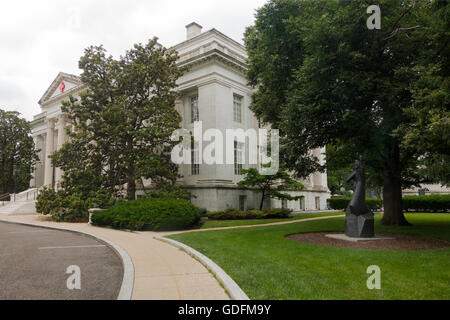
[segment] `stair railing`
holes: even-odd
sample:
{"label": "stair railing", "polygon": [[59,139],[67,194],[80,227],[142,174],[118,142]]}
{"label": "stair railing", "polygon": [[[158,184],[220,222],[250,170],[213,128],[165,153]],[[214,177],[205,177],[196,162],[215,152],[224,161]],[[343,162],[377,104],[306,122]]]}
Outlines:
{"label": "stair railing", "polygon": [[[9,202],[5,200],[1,200],[3,199],[10,198],[10,195],[8,192],[7,194],[5,194],[1,196],[0,197],[0,201],[3,207],[5,204],[5,202]],[[10,201],[12,199],[9,199],[9,200]]]}

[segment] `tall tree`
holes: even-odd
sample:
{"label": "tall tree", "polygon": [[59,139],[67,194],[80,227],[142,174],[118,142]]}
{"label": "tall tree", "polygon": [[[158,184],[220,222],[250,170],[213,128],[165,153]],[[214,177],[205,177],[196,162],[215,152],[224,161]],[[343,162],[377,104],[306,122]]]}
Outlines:
{"label": "tall tree", "polygon": [[[279,128],[283,138],[281,155],[286,165],[300,176],[306,176],[316,170],[324,170],[309,151],[329,144],[340,146],[349,152],[341,156],[354,160],[362,157],[365,165],[373,171],[383,183],[383,192],[385,212],[381,223],[389,225],[407,225],[402,208],[402,188],[429,180],[420,173],[420,160],[429,153],[438,152],[422,144],[402,143],[405,134],[417,120],[409,111],[412,107],[421,110],[426,106],[441,111],[448,108],[448,104],[429,99],[424,103],[419,103],[419,97],[414,90],[422,77],[421,68],[428,68],[431,62],[439,68],[438,75],[448,80],[448,71],[444,72],[443,66],[447,65],[448,49],[448,19],[449,5],[447,1],[381,0],[377,2],[381,9],[381,30],[367,28],[367,8],[374,3],[367,0],[344,1],[284,0],[273,0],[257,11],[255,25],[246,30],[245,41],[249,55],[249,82],[258,89],[253,99],[251,108],[261,120]],[[425,95],[430,98],[427,85],[422,83]]]}
{"label": "tall tree", "polygon": [[[328,181],[328,186],[331,192],[335,194],[340,194],[350,196],[351,194],[350,190],[354,190],[355,185],[346,181],[349,176],[353,171],[354,159],[351,150],[346,150],[345,147],[349,147],[344,144],[337,145],[329,144],[326,149],[326,161]],[[366,193],[367,197],[372,197],[373,193],[375,193],[376,197],[380,198],[382,193],[383,180],[377,172],[374,172],[373,168],[368,167],[366,171]]]}
{"label": "tall tree", "polygon": [[261,175],[258,170],[254,168],[250,168],[248,169],[243,169],[242,172],[245,176],[243,180],[238,183],[239,187],[252,188],[256,192],[262,195],[259,209],[262,211],[265,199],[272,198],[283,200],[297,200],[301,198],[301,196],[293,196],[285,192],[292,191],[298,191],[302,190],[304,186],[300,183],[294,180],[285,170],[281,168],[273,175]]}
{"label": "tall tree", "polygon": [[420,164],[421,174],[429,180],[446,185],[450,184],[450,65],[449,59],[450,55],[450,16],[449,1],[434,1],[432,7],[434,15],[438,22],[432,24],[422,32],[432,41],[432,46],[422,46],[422,63],[414,68],[416,81],[411,83],[411,90],[414,102],[410,107],[404,109],[405,114],[412,119],[411,124],[403,124],[397,132],[397,136],[402,139],[402,147],[407,150],[416,149],[421,152]]}
{"label": "tall tree", "polygon": [[28,122],[24,119],[19,117],[19,112],[5,111],[0,108],[0,196],[9,193],[19,192],[28,189],[32,171],[32,169],[37,159],[35,147],[31,133],[31,128]]}
{"label": "tall tree", "polygon": [[177,179],[177,168],[170,160],[170,151],[173,144],[170,140],[171,133],[180,126],[181,117],[175,108],[176,92],[176,81],[183,72],[175,65],[178,57],[175,51],[160,46],[155,38],[144,45],[137,44],[117,60],[107,55],[103,47],[88,47],[78,66],[83,70],[81,79],[88,89],[77,98],[71,97],[69,101],[64,102],[62,109],[67,115],[75,128],[68,133],[71,140],[52,156],[55,164],[64,170],[63,188],[85,188],[83,194],[94,188],[100,188],[118,194],[122,186],[126,185],[127,199],[132,200],[136,197],[137,182],[150,178],[154,184],[172,182]]}

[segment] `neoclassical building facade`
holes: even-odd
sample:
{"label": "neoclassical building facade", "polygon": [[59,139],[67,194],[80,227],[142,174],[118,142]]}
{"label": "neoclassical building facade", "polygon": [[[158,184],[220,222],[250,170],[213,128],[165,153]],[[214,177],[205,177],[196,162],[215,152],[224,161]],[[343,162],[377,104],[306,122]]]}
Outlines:
{"label": "neoclassical building facade", "polygon": [[[196,23],[191,23],[186,28],[186,40],[174,47],[179,55],[178,65],[182,67],[187,66],[189,71],[180,77],[177,84],[181,97],[175,105],[182,117],[182,127],[192,132],[195,121],[202,121],[203,131],[210,129],[218,129],[224,133],[228,129],[259,129],[259,124],[249,107],[251,100],[252,89],[247,84],[246,76],[247,66],[247,56],[244,46],[214,29],[202,33],[202,27]],[[69,124],[61,110],[61,102],[71,95],[76,96],[85,89],[78,76],[60,73],[52,83],[39,102],[42,112],[34,117],[32,124],[32,134],[37,147],[41,150],[39,155],[40,161],[36,166],[34,176],[31,182],[31,187],[36,188],[46,186],[57,188],[62,176],[61,169],[53,167],[48,157],[51,153],[60,148],[67,139],[65,129]],[[239,166],[228,164],[185,164],[180,166],[181,179],[179,183],[189,189],[195,197],[192,201],[197,206],[211,210],[221,210],[231,207],[243,209],[259,208],[260,195],[252,191],[237,189],[237,183],[244,178],[240,171],[250,165]],[[299,201],[286,201],[272,200],[265,202],[265,207],[287,207],[297,211],[326,209],[326,201],[330,195],[327,185],[327,173],[316,173],[302,181],[306,189],[292,194],[303,196]],[[248,152],[246,144],[235,144],[235,154],[242,155]],[[321,161],[325,161],[324,149],[312,151]]]}

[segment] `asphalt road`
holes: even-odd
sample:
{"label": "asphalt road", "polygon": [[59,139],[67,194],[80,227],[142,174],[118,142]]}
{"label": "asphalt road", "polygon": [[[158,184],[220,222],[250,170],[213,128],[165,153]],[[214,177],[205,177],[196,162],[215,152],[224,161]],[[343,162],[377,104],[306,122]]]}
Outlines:
{"label": "asphalt road", "polygon": [[[123,268],[121,259],[113,250],[102,242],[81,234],[5,223],[0,222],[0,300],[110,300],[117,299],[123,276]],[[77,284],[75,273],[66,274],[69,266],[78,266],[80,273],[80,289],[69,290],[67,283],[70,277],[72,286]]]}

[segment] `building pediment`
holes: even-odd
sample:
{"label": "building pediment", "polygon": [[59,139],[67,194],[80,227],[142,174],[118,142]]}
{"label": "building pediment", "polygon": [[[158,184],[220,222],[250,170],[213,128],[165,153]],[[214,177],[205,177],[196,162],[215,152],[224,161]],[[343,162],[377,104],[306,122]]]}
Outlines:
{"label": "building pediment", "polygon": [[47,90],[39,101],[39,103],[41,106],[58,98],[62,98],[67,95],[81,88],[83,85],[80,78],[78,76],[60,72]]}

